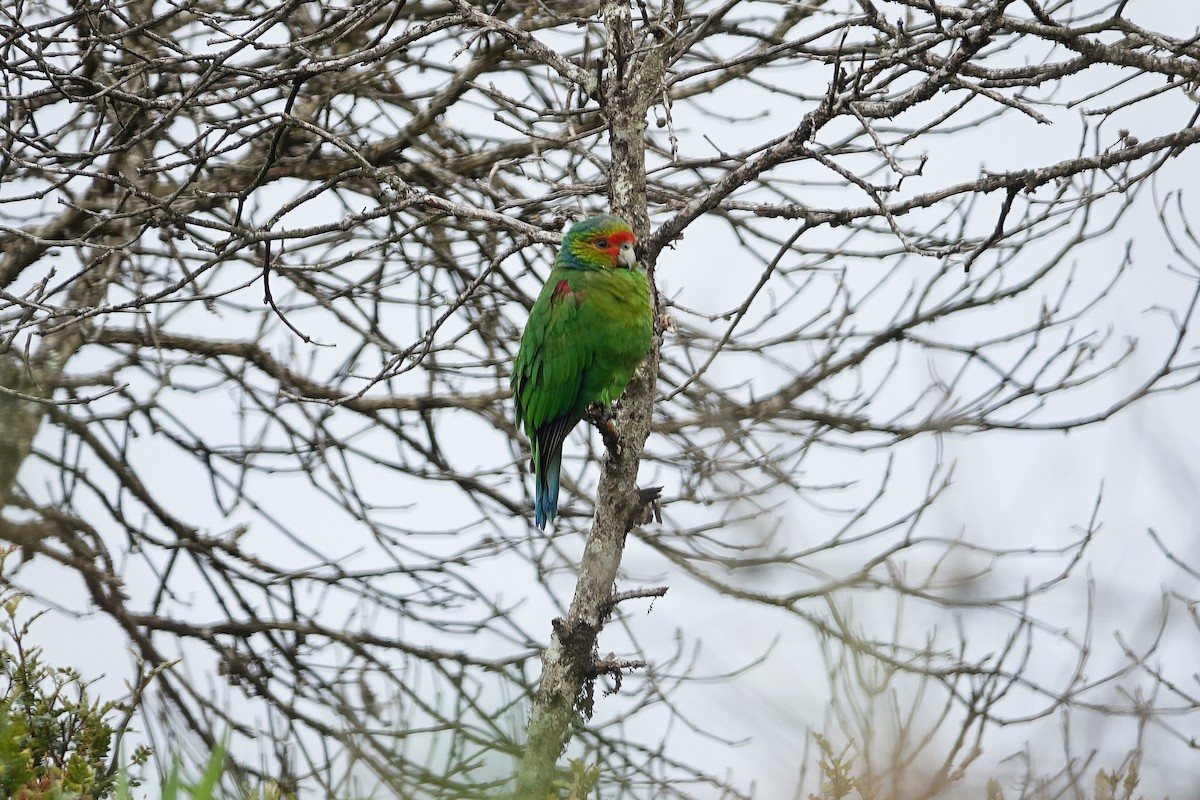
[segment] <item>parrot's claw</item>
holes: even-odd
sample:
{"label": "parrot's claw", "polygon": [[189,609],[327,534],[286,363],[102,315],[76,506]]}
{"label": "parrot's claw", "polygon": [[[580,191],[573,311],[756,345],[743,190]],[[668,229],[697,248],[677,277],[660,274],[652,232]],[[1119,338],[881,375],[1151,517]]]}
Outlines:
{"label": "parrot's claw", "polygon": [[587,418],[599,431],[606,447],[613,454],[619,456],[623,448],[615,423],[615,419],[612,410],[608,407],[597,404],[590,404],[587,409]]}

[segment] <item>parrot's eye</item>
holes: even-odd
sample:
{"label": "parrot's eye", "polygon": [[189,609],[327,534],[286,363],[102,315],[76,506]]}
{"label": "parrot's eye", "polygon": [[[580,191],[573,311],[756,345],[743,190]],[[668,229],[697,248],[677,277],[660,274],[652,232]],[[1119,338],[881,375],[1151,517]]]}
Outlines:
{"label": "parrot's eye", "polygon": [[609,245],[608,239],[600,239],[595,242],[596,247],[600,249],[607,249]]}

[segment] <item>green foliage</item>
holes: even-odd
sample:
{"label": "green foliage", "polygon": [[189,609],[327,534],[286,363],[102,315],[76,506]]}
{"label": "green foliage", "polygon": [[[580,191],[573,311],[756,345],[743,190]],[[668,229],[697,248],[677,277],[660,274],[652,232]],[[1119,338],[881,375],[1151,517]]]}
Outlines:
{"label": "green foliage", "polygon": [[[136,792],[138,784],[129,773],[146,764],[153,752],[141,745],[119,765],[110,757],[118,732],[128,720],[145,685],[136,687],[129,702],[101,701],[91,698],[88,684],[75,670],[46,664],[41,648],[31,645],[29,633],[40,614],[21,619],[22,594],[0,588],[0,798],[16,800],[234,800],[287,800],[288,796],[271,781],[258,790],[244,789],[231,793],[221,788],[226,775],[226,750],[223,743],[216,748],[195,781],[188,780],[177,756],[157,792]],[[3,572],[5,553],[0,552],[0,576]]]}
{"label": "green foliage", "polygon": [[[89,684],[74,670],[46,664],[41,648],[31,645],[28,632],[41,614],[19,619],[23,597],[17,592],[0,590],[0,798],[16,800],[291,800],[295,797],[270,780],[257,789],[248,788],[227,771],[227,744],[219,743],[195,779],[190,779],[177,755],[157,791],[141,791],[129,774],[146,763],[153,751],[141,746],[118,765],[110,756],[122,718],[128,720],[144,686],[136,689],[130,702],[101,702],[89,696]],[[825,737],[816,735],[821,781],[819,793],[809,795],[807,800],[879,800],[886,795],[884,781],[856,759],[852,741],[839,750]],[[1139,764],[1134,760],[1126,770],[1098,770],[1090,800],[1145,800],[1135,792],[1140,782]],[[546,800],[586,800],[600,783],[600,768],[579,759],[571,760],[569,774],[556,782]],[[980,800],[1008,800],[999,781],[989,780]],[[1013,800],[1043,800],[1037,787],[1020,792]],[[4,565],[4,554],[0,551],[0,576]]]}
{"label": "green foliage", "polygon": [[[183,769],[179,759],[175,758],[157,796],[158,800],[288,800],[291,796],[284,793],[273,782],[259,790],[243,789],[232,794],[222,788],[223,778],[227,777],[226,770],[226,746],[220,743],[211,755],[197,780],[191,783],[183,775]],[[122,771],[117,777],[113,800],[135,800]]]}
{"label": "green foliage", "polygon": [[11,591],[0,595],[0,635],[4,641],[0,651],[0,796],[22,800],[57,800],[61,798],[97,800],[110,794],[114,782],[109,761],[114,734],[113,719],[130,711],[127,705],[117,702],[100,702],[89,697],[89,686],[75,670],[46,665],[40,649],[29,644],[29,630],[40,614],[19,621],[22,596]]}
{"label": "green foliage", "polygon": [[[1139,782],[1139,768],[1138,761],[1133,761],[1125,775],[1118,771],[1107,772],[1100,770],[1097,775],[1095,785],[1095,800],[1134,800],[1134,794]],[[1140,794],[1136,800],[1143,800]]]}
{"label": "green foliage", "polygon": [[821,754],[819,765],[821,773],[821,795],[809,794],[809,800],[842,800],[856,793],[854,797],[860,800],[873,800],[878,792],[874,781],[867,775],[855,775],[853,759],[851,755],[851,743],[840,751],[835,751],[831,743],[823,736],[817,733],[814,737]]}
{"label": "green foliage", "polygon": [[[1098,770],[1094,784],[1094,791],[1091,800],[1145,800],[1141,794],[1135,796],[1135,792],[1140,781],[1139,766],[1135,759],[1124,773],[1119,770],[1107,771],[1103,769]],[[986,800],[1006,800],[1006,797],[998,781],[993,779],[988,781]],[[1041,795],[1036,793],[1032,795],[1021,793],[1019,800],[1040,800]]]}
{"label": "green foliage", "polygon": [[[825,737],[817,733],[814,737],[820,752],[819,767],[821,775],[821,793],[808,795],[808,800],[877,800],[885,796],[903,800],[902,796],[888,794],[882,791],[879,778],[869,774],[854,762],[852,742],[838,752]],[[1140,781],[1139,764],[1134,759],[1126,771],[1101,769],[1097,772],[1092,796],[1082,792],[1075,795],[1086,800],[1146,800],[1143,796],[1135,793]],[[1018,794],[1013,800],[1049,800],[1065,795],[1060,791],[1050,790],[1045,784],[1034,784]],[[998,780],[989,779],[980,800],[1008,800]],[[969,792],[953,792],[935,795],[959,798],[980,797]]]}
{"label": "green foliage", "polygon": [[598,766],[590,766],[580,759],[572,759],[570,763],[570,781],[560,780],[555,782],[552,793],[548,795],[548,800],[584,800],[600,781],[600,770]]}

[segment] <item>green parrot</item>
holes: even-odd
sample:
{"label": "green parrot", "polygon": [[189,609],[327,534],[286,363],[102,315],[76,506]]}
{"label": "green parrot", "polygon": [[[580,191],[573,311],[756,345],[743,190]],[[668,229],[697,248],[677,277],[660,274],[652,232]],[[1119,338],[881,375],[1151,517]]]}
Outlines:
{"label": "green parrot", "polygon": [[511,384],[518,423],[530,439],[536,481],[535,524],[541,529],[556,516],[563,442],[570,431],[583,419],[590,405],[608,406],[621,395],[652,343],[653,323],[648,279],[635,260],[633,232],[627,222],[617,216],[599,215],[574,224],[569,230],[556,257],[554,267],[530,313],[512,371]]}

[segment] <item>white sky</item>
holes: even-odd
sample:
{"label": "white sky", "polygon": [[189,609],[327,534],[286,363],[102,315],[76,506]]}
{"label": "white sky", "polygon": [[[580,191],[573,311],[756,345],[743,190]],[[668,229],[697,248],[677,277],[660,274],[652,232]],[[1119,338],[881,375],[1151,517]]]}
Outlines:
{"label": "white sky", "polygon": [[[1090,623],[1091,679],[1128,665],[1120,641],[1139,651],[1150,646],[1165,608],[1170,617],[1153,661],[1193,696],[1200,692],[1194,667],[1200,631],[1184,604],[1200,597],[1200,582],[1163,558],[1147,532],[1152,527],[1178,558],[1200,569],[1198,436],[1194,422],[1200,391],[1192,387],[1147,400],[1105,423],[1065,434],[995,433],[914,441],[900,446],[893,492],[880,515],[919,503],[934,465],[953,465],[953,482],[922,524],[921,532],[1009,548],[1063,546],[1078,537],[1102,491],[1098,533],[1081,566],[1034,609],[1049,626],[1081,639]],[[791,797],[804,759],[812,766],[811,731],[826,729],[831,689],[811,628],[770,609],[724,599],[677,572],[643,542],[631,541],[626,563],[630,583],[669,583],[671,590],[647,615],[632,614],[628,632],[642,644],[652,665],[676,651],[676,630],[687,631],[696,675],[718,675],[767,656],[760,666],[731,681],[699,681],[680,690],[679,704],[697,728],[740,745],[731,748],[652,712],[632,734],[649,743],[667,740],[676,753],[768,798]],[[1132,243],[1133,271],[1089,320],[1098,328],[1111,324],[1115,341],[1138,336],[1144,345],[1132,364],[1079,403],[1081,412],[1103,407],[1134,385],[1167,329],[1154,306],[1176,305],[1192,279],[1169,274],[1160,265],[1177,261],[1156,220],[1154,200],[1182,190],[1188,220],[1200,219],[1200,200],[1191,194],[1200,175],[1200,153],[1194,147],[1159,175],[1114,231],[1077,249],[1078,281],[1082,294],[1110,274],[1127,242]],[[1019,117],[936,142],[925,178],[904,187],[914,193],[993,169],[1018,168],[1075,154],[1080,136],[1078,110],[1064,110],[1053,126],[1037,126]],[[1133,721],[1080,712],[1070,719],[1075,756],[1100,753],[1088,769],[1116,766],[1132,747],[1143,748],[1142,791],[1148,797],[1187,797],[1200,782],[1200,758],[1173,732],[1152,723],[1139,743]],[[659,278],[666,295],[683,305],[713,314],[737,305],[735,290],[757,279],[753,261],[742,271],[739,245],[720,222],[700,223],[659,260]],[[120,695],[130,664],[120,633],[101,614],[48,616],[34,628],[52,663],[73,665],[89,676],[105,675],[96,685],[102,696]],[[296,537],[361,567],[371,556],[322,499],[293,482],[260,480],[274,512]],[[1033,723],[988,730],[982,766],[968,774],[973,788],[995,774],[1015,781],[1025,764],[1011,757],[1029,745],[1036,773],[1052,773],[1062,767],[1062,716],[1053,714]],[[208,531],[228,530],[250,514],[243,509],[228,518],[210,503],[195,465],[148,441],[139,445],[142,459],[162,459],[151,478],[156,492],[190,521]],[[529,630],[548,636],[550,617],[570,598],[570,573],[558,572],[545,593],[524,585],[534,577],[499,559],[481,563],[478,585],[511,601],[524,600],[517,614]],[[977,654],[998,649],[1007,633],[999,615],[951,610],[941,616],[909,607],[902,633],[910,641],[936,629],[948,643],[961,625]],[[427,524],[458,497],[445,487],[375,477],[366,494],[420,503],[415,517]],[[686,149],[706,134],[719,143],[779,132],[779,116],[714,128],[680,108],[675,122]],[[811,542],[841,522],[800,500],[788,497],[773,519],[790,542]],[[1061,568],[1063,561],[1031,556],[1002,566],[986,581],[989,592],[1012,592]],[[1030,675],[1052,686],[1067,675],[1069,651],[1050,629],[1037,633]],[[1194,4],[1132,3],[1129,14],[1148,25],[1189,31],[1197,25]],[[807,467],[815,482],[832,481],[879,468],[877,457],[829,453]],[[203,429],[228,432],[230,415],[207,396],[176,396],[176,409]],[[893,618],[892,595],[854,597],[853,618],[867,629],[888,630]],[[1178,104],[1141,118],[1112,120],[1107,134],[1124,124],[1143,139],[1182,124]],[[1136,672],[1081,700],[1127,706],[1153,683]],[[506,456],[479,444],[489,431],[466,428],[446,445],[464,458],[478,450],[481,468]],[[1004,313],[951,322],[943,333],[966,338],[1011,322]],[[261,524],[246,539],[278,556],[286,549],[301,564],[308,557]],[[918,392],[935,378],[936,364],[906,363],[896,385]],[[731,383],[744,376],[768,386],[778,374],[740,375],[744,365],[732,359],[715,364],[712,377]],[[38,589],[59,576],[36,559],[16,572],[17,582]],[[253,321],[197,314],[190,322],[225,336]],[[65,608],[87,608],[77,585],[60,581],[52,591]],[[1194,713],[1164,719],[1184,737],[1200,735],[1200,718]],[[289,344],[300,357],[338,361],[347,343],[338,351]],[[597,699],[597,723],[625,708],[620,696]],[[620,650],[626,636],[615,626],[602,638],[601,651]],[[674,483],[669,471],[646,464],[643,482]],[[1040,708],[1034,700],[1015,691],[1011,715]],[[839,191],[814,192],[813,206],[844,202]],[[363,447],[392,449],[387,433],[371,433]],[[795,577],[766,571],[753,577],[767,587]],[[969,571],[986,565],[965,554],[951,569]],[[196,663],[189,664],[199,684],[220,684]],[[895,698],[910,701],[915,686],[900,679]],[[420,543],[433,551],[457,549],[449,539]],[[827,571],[855,568],[834,557],[821,564]],[[524,536],[524,526],[506,520],[497,527]],[[563,551],[577,554],[581,541],[564,537]],[[580,433],[568,442],[569,455],[582,453]],[[352,618],[349,610],[332,601],[327,612]],[[313,331],[320,339],[338,340],[338,330]],[[688,791],[697,798],[717,796],[703,786]],[[874,281],[868,264],[853,268]],[[675,510],[682,521],[698,509]],[[1164,607],[1164,593],[1179,597]],[[842,732],[862,742],[861,731]]]}

